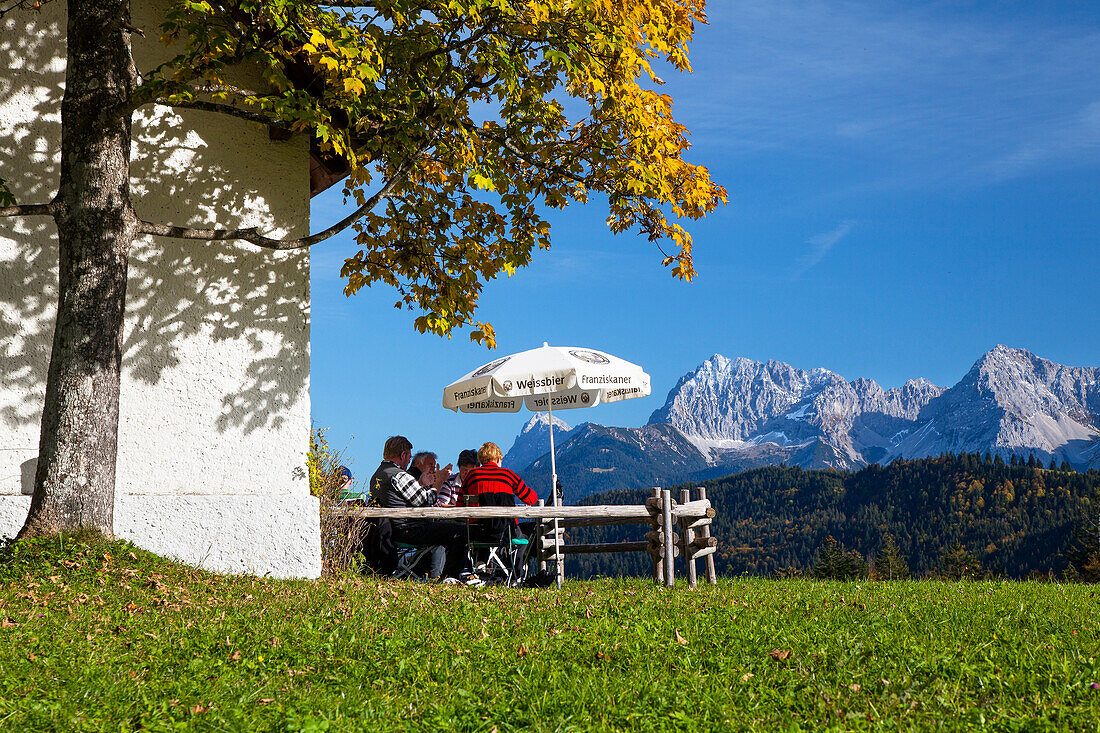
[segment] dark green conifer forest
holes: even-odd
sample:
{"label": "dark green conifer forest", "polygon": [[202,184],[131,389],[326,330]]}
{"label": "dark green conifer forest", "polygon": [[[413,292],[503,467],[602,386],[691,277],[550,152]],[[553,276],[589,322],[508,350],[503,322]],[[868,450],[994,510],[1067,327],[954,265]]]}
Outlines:
{"label": "dark green conifer forest", "polygon": [[[1038,575],[1090,580],[1100,564],[1100,522],[1100,471],[1078,472],[1016,457],[1009,461],[976,454],[944,455],[932,458],[896,461],[886,466],[872,465],[856,472],[813,471],[781,466],[760,468],[703,483],[717,514],[710,529],[719,542],[716,558],[718,572],[725,575],[847,577],[995,577],[1024,578]],[[567,566],[571,576],[651,574],[651,559],[643,553],[571,556]],[[641,540],[646,530],[641,524],[570,529],[567,544]],[[586,504],[644,503],[647,491],[615,491],[588,497]]]}

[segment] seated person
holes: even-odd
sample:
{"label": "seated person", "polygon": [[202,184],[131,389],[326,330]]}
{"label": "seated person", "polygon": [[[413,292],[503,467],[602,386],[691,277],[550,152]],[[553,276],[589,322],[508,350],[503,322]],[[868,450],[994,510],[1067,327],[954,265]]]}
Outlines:
{"label": "seated person", "polygon": [[[439,470],[436,453],[427,451],[423,451],[415,454],[412,458],[408,473],[418,480],[421,485],[425,487],[432,488],[432,479],[424,475],[431,474]],[[450,464],[443,469],[445,477],[449,475],[451,467]]]}
{"label": "seated person", "polygon": [[[516,473],[499,465],[504,453],[495,443],[486,442],[478,451],[479,466],[469,470],[463,482],[463,492],[470,506],[514,506],[516,496],[527,505],[536,505],[538,497]],[[502,542],[507,533],[509,523],[513,524],[513,533],[518,537],[518,521],[505,519],[478,520],[472,527],[472,534],[479,542]]]}
{"label": "seated person", "polygon": [[[425,486],[405,470],[412,458],[412,443],[404,436],[393,436],[385,442],[382,462],[370,480],[370,493],[382,508],[430,507],[435,504],[439,487],[448,476],[443,472],[422,472],[421,477],[427,476],[430,486]],[[434,554],[429,577],[433,579],[456,578],[464,567],[466,530],[462,523],[451,521],[423,519],[393,519],[392,524],[392,538],[394,542],[422,546],[443,546],[444,554]]]}
{"label": "seated person", "polygon": [[353,476],[350,470],[345,466],[341,465],[336,470],[336,480],[340,483],[335,494],[336,500],[360,506],[365,505],[369,496],[363,487],[357,487],[353,486]]}
{"label": "seated person", "polygon": [[458,471],[447,478],[442,485],[438,492],[436,506],[443,507],[449,507],[458,506],[462,498],[462,486],[470,469],[478,466],[478,456],[475,450],[470,449],[461,451],[457,461]]}

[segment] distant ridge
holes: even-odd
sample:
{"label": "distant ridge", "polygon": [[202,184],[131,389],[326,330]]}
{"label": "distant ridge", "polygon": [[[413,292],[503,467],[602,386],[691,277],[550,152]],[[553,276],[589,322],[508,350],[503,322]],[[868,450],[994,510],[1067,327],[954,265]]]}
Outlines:
{"label": "distant ridge", "polygon": [[[753,467],[783,463],[811,469],[854,469],[895,459],[968,452],[1033,456],[1046,462],[1053,458],[1081,470],[1100,465],[1100,368],[1068,367],[1037,356],[1026,350],[999,345],[982,355],[958,383],[946,390],[925,379],[914,379],[887,391],[871,379],[848,380],[824,368],[802,370],[778,361],[760,362],[715,354],[680,379],[643,428],[608,428],[592,423],[559,431],[558,472],[568,498],[578,499],[595,491],[665,485],[723,475]],[[531,421],[504,460],[537,488],[549,485],[549,469],[536,464],[549,449],[545,421],[540,439]]]}

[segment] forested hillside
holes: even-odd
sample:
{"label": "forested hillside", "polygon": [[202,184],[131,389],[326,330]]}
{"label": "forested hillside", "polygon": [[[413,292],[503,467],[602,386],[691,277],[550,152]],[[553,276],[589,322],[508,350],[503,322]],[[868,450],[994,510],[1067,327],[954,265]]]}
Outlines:
{"label": "forested hillside", "polygon": [[[879,551],[887,535],[893,536],[902,557],[916,576],[938,572],[950,550],[966,549],[984,572],[1018,578],[1036,572],[1062,572],[1068,565],[1066,554],[1074,544],[1074,529],[1100,510],[1100,472],[1079,473],[1063,468],[1044,467],[1037,462],[969,454],[947,455],[934,458],[896,461],[886,466],[872,465],[857,472],[812,471],[776,465],[703,482],[717,513],[711,529],[720,542],[716,558],[720,574],[761,574],[810,572],[827,537],[832,536],[842,545],[869,558]],[[572,575],[643,575],[652,572],[648,554],[632,554],[578,556],[567,564]],[[624,525],[570,530],[569,544],[642,538],[643,527]],[[592,496],[583,503],[642,503],[649,493],[641,491],[617,491]]]}

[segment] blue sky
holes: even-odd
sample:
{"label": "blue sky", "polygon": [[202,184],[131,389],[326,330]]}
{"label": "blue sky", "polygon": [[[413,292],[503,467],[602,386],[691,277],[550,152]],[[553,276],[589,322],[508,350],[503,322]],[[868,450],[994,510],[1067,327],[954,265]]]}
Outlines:
{"label": "blue sky", "polygon": [[[653,381],[652,397],[561,414],[565,420],[641,426],[681,375],[715,353],[831,369],[849,379],[868,376],[888,388],[920,375],[946,387],[955,383],[984,351],[1001,342],[1071,365],[1100,365],[1100,4],[1093,2],[721,2],[709,6],[710,25],[696,29],[692,75],[664,74],[678,117],[693,132],[689,160],[707,165],[730,194],[730,204],[693,226],[698,277],[691,285],[675,281],[660,265],[660,253],[641,238],[608,234],[600,201],[552,215],[552,251],[536,254],[531,267],[487,286],[479,315],[497,328],[499,356],[543,343],[598,347],[646,367]],[[454,415],[440,406],[443,386],[494,356],[459,333],[447,340],[414,332],[410,312],[393,310],[394,294],[381,287],[344,298],[338,267],[356,249],[349,235],[313,248],[312,419],[345,454],[359,477],[374,471],[386,436],[400,433],[451,462],[459,450],[492,439],[506,450],[529,415]],[[342,214],[336,188],[313,201],[313,227],[318,229]]]}

